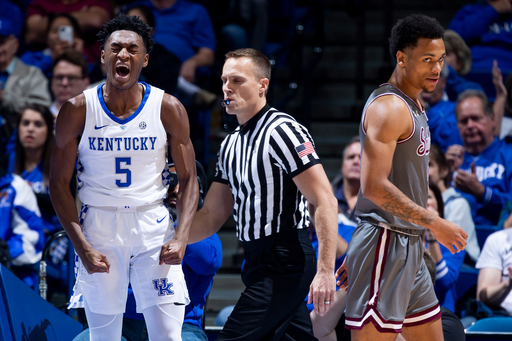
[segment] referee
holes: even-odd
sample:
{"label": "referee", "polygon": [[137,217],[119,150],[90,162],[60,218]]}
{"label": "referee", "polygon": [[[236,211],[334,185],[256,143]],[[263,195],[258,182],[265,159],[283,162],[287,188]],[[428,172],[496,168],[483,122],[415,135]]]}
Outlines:
{"label": "referee", "polygon": [[[314,302],[315,309],[321,316],[328,310],[334,298],[335,286],[334,269],[337,226],[337,203],[308,131],[290,116],[266,105],[266,95],[270,78],[270,63],[262,53],[252,49],[240,49],[227,53],[222,75],[223,88],[227,113],[237,117],[239,128],[225,138],[219,151],[215,178],[206,196],[203,208],[196,214],[190,232],[189,243],[197,242],[218,231],[233,211],[237,227],[237,237],[242,243],[245,253],[245,265],[242,272],[242,279],[246,287],[217,340],[317,340],[313,335],[310,318],[304,300],[309,290],[309,300]],[[317,233],[320,244],[318,265],[308,235],[309,211],[314,214]]]}

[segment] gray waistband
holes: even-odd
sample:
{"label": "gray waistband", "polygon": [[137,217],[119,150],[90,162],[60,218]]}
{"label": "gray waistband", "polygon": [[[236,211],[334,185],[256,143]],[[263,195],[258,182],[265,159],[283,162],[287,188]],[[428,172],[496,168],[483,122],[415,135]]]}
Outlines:
{"label": "gray waistband", "polygon": [[377,220],[373,218],[365,216],[366,217],[358,217],[356,218],[358,222],[365,222],[384,228],[388,229],[388,230],[403,234],[411,236],[420,236],[423,234],[423,230],[415,229],[411,229],[403,228],[387,224],[387,223],[380,221]]}

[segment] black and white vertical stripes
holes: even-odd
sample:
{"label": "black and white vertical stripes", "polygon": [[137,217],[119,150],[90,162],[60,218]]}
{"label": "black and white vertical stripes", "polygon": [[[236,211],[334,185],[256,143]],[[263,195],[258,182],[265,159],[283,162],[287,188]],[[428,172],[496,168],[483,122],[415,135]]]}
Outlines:
{"label": "black and white vertical stripes", "polygon": [[230,185],[234,200],[234,217],[237,224],[237,237],[242,241],[251,241],[286,230],[306,228],[309,224],[309,216],[305,198],[298,190],[293,180],[295,176],[321,161],[314,149],[314,143],[306,128],[301,125],[290,116],[267,105],[242,128],[226,137],[221,146],[218,157],[215,181]]}

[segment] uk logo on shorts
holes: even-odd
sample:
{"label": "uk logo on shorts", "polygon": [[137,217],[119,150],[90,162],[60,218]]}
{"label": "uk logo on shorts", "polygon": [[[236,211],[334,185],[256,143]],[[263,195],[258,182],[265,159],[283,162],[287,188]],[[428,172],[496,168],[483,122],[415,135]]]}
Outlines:
{"label": "uk logo on shorts", "polygon": [[168,279],[166,278],[160,278],[162,279],[158,279],[152,280],[153,285],[155,290],[158,291],[158,296],[173,295],[174,295],[174,291],[172,290],[173,284],[174,283],[167,283]]}

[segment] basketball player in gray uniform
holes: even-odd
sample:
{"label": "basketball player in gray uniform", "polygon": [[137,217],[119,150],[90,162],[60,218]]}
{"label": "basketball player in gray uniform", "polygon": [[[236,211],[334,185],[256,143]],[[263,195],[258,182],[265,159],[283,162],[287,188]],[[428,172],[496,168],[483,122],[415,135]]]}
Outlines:
{"label": "basketball player in gray uniform", "polygon": [[465,249],[467,236],[463,229],[425,210],[428,193],[428,173],[430,134],[424,109],[418,98],[421,91],[432,92],[437,84],[446,53],[443,38],[444,30],[436,20],[422,15],[412,15],[397,22],[391,33],[390,48],[392,55],[396,57],[397,65],[387,84],[382,85],[370,95],[363,111],[359,133],[362,147],[361,166],[361,187],[356,208],[356,215],[360,221],[349,244],[346,261],[337,271],[337,275],[342,274],[338,283],[343,282],[348,273],[347,286],[346,328],[351,329],[352,340],[395,340],[399,332],[408,340],[443,340],[440,308],[423,257],[423,248],[420,237],[424,228],[430,229],[438,240],[453,253]]}
{"label": "basketball player in gray uniform", "polygon": [[[144,314],[150,339],[180,341],[185,308],[189,298],[181,266],[188,240],[189,229],[198,203],[198,183],[196,179],[194,150],[189,137],[189,126],[186,111],[179,101],[159,89],[138,81],[141,70],[147,65],[153,41],[149,33],[151,29],[137,17],[131,17],[121,14],[105,24],[98,36],[104,44],[101,53],[101,62],[105,65],[107,77],[106,83],[86,91],[64,104],[58,116],[55,143],[52,153],[50,181],[51,198],[58,216],[78,255],[75,287],[69,308],[84,307],[90,329],[90,340],[120,340],[129,282],[132,286],[138,311]],[[169,177],[166,155],[169,145],[180,183],[178,196],[176,229],[163,201],[166,196]],[[79,216],[69,186],[78,154],[77,176],[79,197],[83,204]]]}

